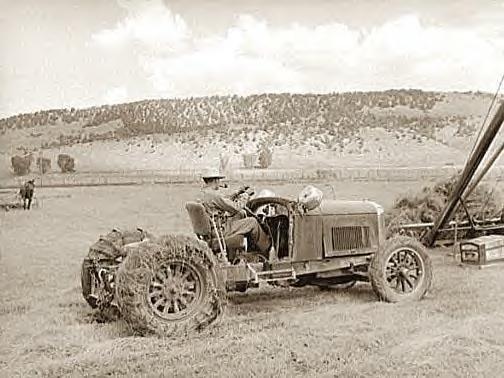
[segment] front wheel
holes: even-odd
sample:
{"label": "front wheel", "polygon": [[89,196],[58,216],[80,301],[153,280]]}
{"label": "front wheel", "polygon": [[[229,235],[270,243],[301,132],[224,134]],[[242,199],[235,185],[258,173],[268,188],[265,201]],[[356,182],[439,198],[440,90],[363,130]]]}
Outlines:
{"label": "front wheel", "polygon": [[369,276],[373,289],[380,299],[389,302],[411,301],[423,298],[430,288],[432,280],[432,264],[425,247],[419,242],[413,238],[402,236],[396,236],[386,241],[383,247],[374,255],[369,268]]}
{"label": "front wheel", "polygon": [[119,269],[117,275],[117,298],[120,311],[126,322],[136,331],[142,334],[153,333],[163,336],[182,336],[193,330],[199,330],[213,322],[222,314],[225,303],[225,289],[223,279],[217,274],[215,257],[206,244],[192,238],[183,236],[167,236],[154,243],[145,243],[135,251],[129,254]]}

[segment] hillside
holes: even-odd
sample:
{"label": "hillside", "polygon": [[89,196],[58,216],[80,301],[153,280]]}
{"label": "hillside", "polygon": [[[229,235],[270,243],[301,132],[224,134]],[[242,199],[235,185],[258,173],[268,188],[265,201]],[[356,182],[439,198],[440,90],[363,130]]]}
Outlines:
{"label": "hillside", "polygon": [[273,168],[388,165],[397,166],[416,166],[458,164],[463,163],[487,111],[493,95],[482,93],[443,93],[414,90],[390,90],[382,92],[364,92],[321,94],[269,94],[246,96],[219,96],[186,99],[152,100],[82,109],[58,109],[18,115],[0,120],[0,177],[10,176],[10,156],[33,152],[37,157],[41,153],[53,160],[53,169],[57,169],[55,162],[58,153],[68,153],[76,158],[77,171],[116,171],[140,169],[199,169],[203,166],[219,164],[219,154],[229,155],[231,168],[241,167],[243,163],[242,153],[255,153],[260,142],[273,147]]}

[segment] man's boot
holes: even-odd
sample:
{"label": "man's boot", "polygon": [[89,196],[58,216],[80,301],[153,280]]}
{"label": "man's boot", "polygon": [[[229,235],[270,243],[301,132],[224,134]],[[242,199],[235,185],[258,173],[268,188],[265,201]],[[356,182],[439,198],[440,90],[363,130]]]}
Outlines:
{"label": "man's boot", "polygon": [[273,245],[272,245],[269,251],[269,259],[268,257],[269,262],[277,262],[279,260],[275,249]]}
{"label": "man's boot", "polygon": [[220,264],[227,266],[231,265],[226,255],[227,254],[223,252],[219,252],[217,255],[217,259]]}

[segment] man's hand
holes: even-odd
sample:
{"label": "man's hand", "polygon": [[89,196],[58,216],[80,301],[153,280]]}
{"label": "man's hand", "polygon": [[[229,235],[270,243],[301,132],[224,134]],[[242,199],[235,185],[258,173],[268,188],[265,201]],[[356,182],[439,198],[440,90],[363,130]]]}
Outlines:
{"label": "man's hand", "polygon": [[237,195],[246,194],[250,195],[250,194],[254,192],[254,190],[248,185],[242,185],[237,191]]}
{"label": "man's hand", "polygon": [[242,202],[246,202],[248,201],[250,196],[249,195],[248,193],[242,193],[238,195],[237,200],[238,201]]}

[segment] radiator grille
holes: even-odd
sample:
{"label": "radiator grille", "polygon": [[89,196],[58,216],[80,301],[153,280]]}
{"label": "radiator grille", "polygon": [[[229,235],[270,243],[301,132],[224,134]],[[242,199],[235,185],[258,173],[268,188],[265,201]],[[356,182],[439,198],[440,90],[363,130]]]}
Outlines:
{"label": "radiator grille", "polygon": [[333,251],[340,251],[356,249],[367,248],[371,246],[369,227],[355,226],[348,226],[344,227],[332,227],[332,245]]}

